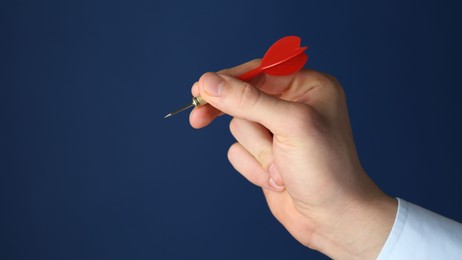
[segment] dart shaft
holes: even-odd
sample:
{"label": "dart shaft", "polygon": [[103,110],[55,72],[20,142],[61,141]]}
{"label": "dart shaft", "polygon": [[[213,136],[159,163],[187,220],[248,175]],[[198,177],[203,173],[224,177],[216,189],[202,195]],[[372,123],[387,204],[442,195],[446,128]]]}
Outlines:
{"label": "dart shaft", "polygon": [[192,98],[192,103],[185,106],[179,109],[168,114],[163,118],[166,118],[172,116],[181,112],[192,107],[199,107],[208,103],[200,96],[197,96]]}

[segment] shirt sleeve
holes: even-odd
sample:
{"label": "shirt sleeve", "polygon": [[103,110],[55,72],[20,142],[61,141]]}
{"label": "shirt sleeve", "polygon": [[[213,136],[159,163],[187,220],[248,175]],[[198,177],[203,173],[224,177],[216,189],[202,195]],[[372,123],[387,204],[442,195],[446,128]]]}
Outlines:
{"label": "shirt sleeve", "polygon": [[462,224],[454,221],[398,198],[398,209],[394,225],[388,238],[378,257],[379,260],[408,259],[462,259]]}

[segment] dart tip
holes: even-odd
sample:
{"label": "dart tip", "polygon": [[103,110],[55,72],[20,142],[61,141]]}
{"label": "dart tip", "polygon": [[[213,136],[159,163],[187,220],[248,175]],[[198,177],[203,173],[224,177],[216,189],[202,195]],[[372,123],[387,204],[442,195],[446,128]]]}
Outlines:
{"label": "dart tip", "polygon": [[166,115],[164,118],[166,118],[174,115],[191,107],[192,107],[196,106],[194,104],[190,104],[177,110]]}

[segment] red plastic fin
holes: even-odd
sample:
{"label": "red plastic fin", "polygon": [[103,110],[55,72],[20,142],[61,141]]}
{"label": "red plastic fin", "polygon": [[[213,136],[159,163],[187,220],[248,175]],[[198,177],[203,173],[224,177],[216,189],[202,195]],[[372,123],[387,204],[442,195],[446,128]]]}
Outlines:
{"label": "red plastic fin", "polygon": [[300,46],[301,42],[300,38],[296,36],[286,36],[275,42],[268,50],[265,54],[262,61],[261,66],[262,68],[266,68],[289,58],[291,58],[287,56],[293,56],[299,53],[301,48]]}
{"label": "red plastic fin", "polygon": [[308,55],[304,53],[300,53],[300,54],[285,62],[264,70],[264,73],[275,76],[283,76],[292,74],[297,72],[304,67],[304,66],[308,59]]}
{"label": "red plastic fin", "polygon": [[258,67],[256,68],[238,76],[237,78],[243,81],[248,81],[254,77],[260,74],[263,70],[262,71],[261,67]]}

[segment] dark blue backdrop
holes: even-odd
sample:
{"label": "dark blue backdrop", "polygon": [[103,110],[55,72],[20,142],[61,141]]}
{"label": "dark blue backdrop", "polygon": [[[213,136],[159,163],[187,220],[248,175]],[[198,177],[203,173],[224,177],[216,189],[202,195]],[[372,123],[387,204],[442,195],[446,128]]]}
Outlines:
{"label": "dark blue backdrop", "polygon": [[303,247],[289,235],[270,214],[260,190],[245,181],[227,162],[226,151],[233,140],[228,130],[229,118],[221,118],[208,128],[201,130],[190,129],[187,112],[164,120],[164,114],[190,101],[190,87],[202,73],[234,66],[262,55],[270,44],[284,35],[299,35],[310,48],[308,67],[328,72],[338,77],[347,94],[352,123],[362,163],[373,179],[390,195],[399,196],[462,222],[461,156],[462,136],[460,91],[461,59],[461,16],[456,1],[297,1],[237,0],[224,2],[214,1],[120,1],[98,0],[76,1],[15,1],[0,2],[1,129],[0,200],[0,259],[326,259],[322,255]]}

